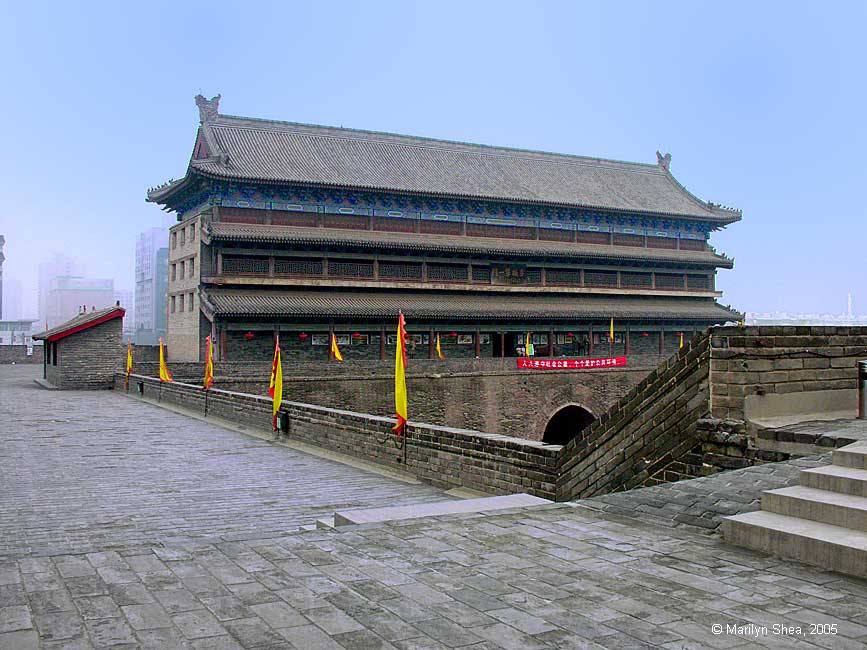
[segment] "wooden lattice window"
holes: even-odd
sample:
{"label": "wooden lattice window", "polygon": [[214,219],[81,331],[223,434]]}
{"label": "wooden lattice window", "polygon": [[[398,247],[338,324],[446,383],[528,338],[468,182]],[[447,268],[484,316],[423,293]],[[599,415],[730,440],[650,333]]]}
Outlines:
{"label": "wooden lattice window", "polygon": [[369,261],[355,260],[330,260],[328,266],[329,276],[337,277],[358,278],[373,278],[373,263]]}
{"label": "wooden lattice window", "polygon": [[609,234],[605,232],[576,231],[576,241],[580,243],[601,244],[609,244]]}
{"label": "wooden lattice window", "polygon": [[589,271],[585,271],[585,285],[591,287],[617,287],[617,273],[614,271]]}
{"label": "wooden lattice window", "polygon": [[359,215],[331,214],[325,214],[325,226],[331,228],[362,230],[368,230],[369,219],[367,216]]}
{"label": "wooden lattice window", "polygon": [[241,257],[223,256],[222,268],[225,275],[268,275],[269,269],[269,265],[268,258],[262,257]]}
{"label": "wooden lattice window", "polygon": [[422,264],[395,262],[379,262],[379,275],[380,279],[398,279],[421,280],[422,276]]}
{"label": "wooden lattice window", "polygon": [[373,229],[377,231],[399,232],[406,233],[411,233],[415,231],[415,220],[399,218],[375,217],[373,223]]}
{"label": "wooden lattice window", "polygon": [[647,241],[648,248],[667,249],[671,250],[677,248],[677,240],[673,238],[658,237],[648,236]]}
{"label": "wooden lattice window", "polygon": [[687,276],[687,281],[689,289],[701,289],[705,290],[710,288],[710,280],[709,276],[705,275],[691,275],[693,274]]}
{"label": "wooden lattice window", "polygon": [[639,235],[620,233],[613,233],[613,244],[619,246],[644,247],[644,237]]}
{"label": "wooden lattice window", "polygon": [[526,284],[533,285],[537,285],[541,284],[541,268],[535,267],[537,268],[528,268],[526,271]]}
{"label": "wooden lattice window", "polygon": [[439,264],[428,264],[427,271],[428,280],[435,282],[466,282],[468,278],[468,270],[467,265]]}
{"label": "wooden lattice window", "polygon": [[309,212],[272,211],[271,224],[276,225],[308,227],[315,227],[317,224],[317,218],[315,213]]}
{"label": "wooden lattice window", "polygon": [[706,242],[703,240],[689,239],[680,239],[680,250],[686,250],[705,251],[707,248]]}
{"label": "wooden lattice window", "polygon": [[299,276],[303,277],[316,276],[321,276],[323,273],[323,261],[319,259],[291,258],[275,258],[275,275],[282,276]]}
{"label": "wooden lattice window", "polygon": [[472,281],[475,283],[491,284],[491,268],[487,266],[474,266],[472,268]]}
{"label": "wooden lattice window", "polygon": [[462,235],[462,222],[444,221],[420,220],[420,233],[436,234],[457,235]]}
{"label": "wooden lattice window", "polygon": [[621,272],[621,284],[623,287],[638,288],[652,288],[652,275],[649,273],[627,272]]}
{"label": "wooden lattice window", "polygon": [[245,208],[220,207],[219,217],[221,222],[232,223],[257,224],[265,223],[265,215],[263,211],[255,209]]}
{"label": "wooden lattice window", "polygon": [[574,231],[568,230],[552,229],[544,228],[539,228],[539,239],[547,241],[572,242]]}
{"label": "wooden lattice window", "polygon": [[546,271],[546,284],[550,285],[573,286],[578,286],[580,283],[580,272],[575,269],[549,268]]}
{"label": "wooden lattice window", "polygon": [[684,289],[684,276],[681,274],[668,274],[656,273],[656,288],[667,289]]}

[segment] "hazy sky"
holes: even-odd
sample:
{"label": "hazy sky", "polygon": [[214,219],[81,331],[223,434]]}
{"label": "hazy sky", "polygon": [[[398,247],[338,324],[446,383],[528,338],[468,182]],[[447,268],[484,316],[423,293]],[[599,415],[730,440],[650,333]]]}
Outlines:
{"label": "hazy sky", "polygon": [[225,3],[221,2],[35,3],[0,0],[0,234],[6,234],[7,274],[22,279],[28,312],[35,313],[36,265],[54,249],[85,258],[91,276],[114,277],[119,288],[132,288],[135,234],[160,222],[162,211],[143,201],[147,187],[184,175],[198,121],[193,95],[222,93],[221,112],[413,134],[654,163],[656,150],[673,153],[672,173],[699,197],[744,209],[744,220],[713,236],[714,246],[735,258],[735,270],[719,272],[724,301],[742,310],[845,311],[847,289],[853,290],[856,312],[867,313],[867,242],[865,238],[865,80],[867,11],[866,3],[524,2],[385,2]]}

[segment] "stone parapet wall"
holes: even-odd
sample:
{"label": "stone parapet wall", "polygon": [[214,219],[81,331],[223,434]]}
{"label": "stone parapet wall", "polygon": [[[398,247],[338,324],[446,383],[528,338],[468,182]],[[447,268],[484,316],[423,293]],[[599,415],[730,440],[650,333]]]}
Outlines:
{"label": "stone parapet wall", "polygon": [[[444,488],[464,487],[494,494],[525,492],[545,498],[554,498],[560,447],[480,432],[413,422],[408,426],[405,449],[399,448],[391,431],[394,419],[295,402],[284,402],[283,410],[289,414],[290,424],[288,437],[410,473],[427,483]],[[269,398],[215,389],[206,394],[199,386],[177,382],[163,384],[151,377],[132,375],[129,394],[181,406],[211,416],[215,416],[262,431],[270,430],[271,403]],[[115,389],[124,390],[124,374],[115,375]]]}
{"label": "stone parapet wall", "polygon": [[712,329],[711,379],[711,413],[716,419],[745,420],[745,398],[751,395],[783,394],[856,388],[856,361],[867,359],[867,327],[789,326],[760,326],[756,327],[718,327]]}
{"label": "stone parapet wall", "polygon": [[0,345],[0,364],[9,364],[13,363],[20,364],[39,364],[43,363],[43,351],[44,349],[42,345],[36,345],[32,347],[32,355],[27,354],[28,348],[24,345]]}
{"label": "stone parapet wall", "polygon": [[564,447],[558,487],[558,500],[584,498],[615,491],[656,484],[695,474],[699,460],[690,454],[696,444],[696,428],[698,420],[706,415],[708,408],[708,370],[710,351],[710,338],[704,333],[693,338],[675,355],[649,374],[607,412]]}

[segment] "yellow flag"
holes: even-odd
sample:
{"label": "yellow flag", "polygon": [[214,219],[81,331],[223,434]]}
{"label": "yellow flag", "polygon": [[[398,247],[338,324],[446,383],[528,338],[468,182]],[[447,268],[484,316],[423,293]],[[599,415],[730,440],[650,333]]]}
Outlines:
{"label": "yellow flag", "polygon": [[206,336],[206,357],[205,361],[203,386],[206,391],[212,387],[214,378],[213,353],[213,345],[210,336]]}
{"label": "yellow flag", "polygon": [[126,361],[126,371],[127,377],[132,373],[133,367],[133,359],[132,346],[131,342],[128,342],[127,354]]}
{"label": "yellow flag", "polygon": [[436,352],[437,356],[440,360],[444,360],[444,355],[441,348],[441,346],[440,337],[439,332],[436,337]]}
{"label": "yellow flag", "polygon": [[684,337],[683,332],[679,332],[679,348],[683,348],[684,346]]}
{"label": "yellow flag", "polygon": [[614,325],[614,321],[613,316],[610,321],[609,335],[609,339],[612,344],[613,344],[615,340]]}
{"label": "yellow flag", "polygon": [[405,320],[401,311],[399,314],[397,333],[397,340],[395,362],[395,411],[397,422],[392,430],[398,435],[402,435],[406,427],[408,415],[407,404],[406,371],[407,362],[406,349],[406,337]]}
{"label": "yellow flag", "polygon": [[283,392],[282,371],[282,362],[278,336],[275,342],[275,347],[269,384],[269,394],[272,398],[272,422],[273,430],[277,432],[277,417],[282,401]]}
{"label": "yellow flag", "polygon": [[165,356],[163,339],[160,337],[159,344],[159,378],[161,382],[172,382],[173,378],[171,373],[168,368],[166,363]]}
{"label": "yellow flag", "polygon": [[343,362],[343,358],[338,346],[336,336],[333,332],[331,335],[331,355],[336,361]]}
{"label": "yellow flag", "polygon": [[531,332],[527,332],[525,339],[525,356],[528,357],[534,356],[535,350],[532,341],[532,337]]}

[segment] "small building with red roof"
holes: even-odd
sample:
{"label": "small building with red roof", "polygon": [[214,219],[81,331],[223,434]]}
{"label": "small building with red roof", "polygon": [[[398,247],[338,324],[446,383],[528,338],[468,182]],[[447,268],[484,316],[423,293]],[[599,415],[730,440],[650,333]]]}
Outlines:
{"label": "small building with red roof", "polygon": [[112,307],[87,311],[86,307],[74,318],[56,327],[33,335],[32,339],[44,341],[43,381],[38,382],[50,388],[69,390],[96,389],[110,389],[113,384],[113,378],[123,359],[122,325],[125,311],[118,303]]}

